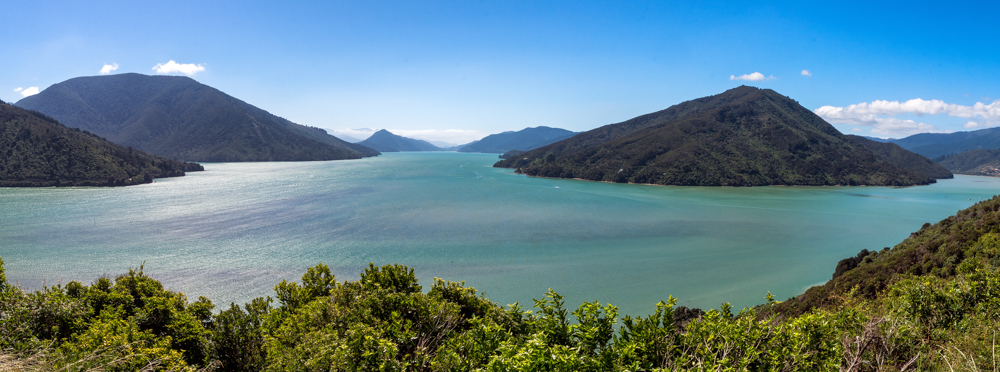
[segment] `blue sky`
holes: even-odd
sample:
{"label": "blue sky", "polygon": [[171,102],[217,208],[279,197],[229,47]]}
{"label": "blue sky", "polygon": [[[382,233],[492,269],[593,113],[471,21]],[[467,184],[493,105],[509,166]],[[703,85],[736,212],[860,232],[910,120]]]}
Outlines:
{"label": "blue sky", "polygon": [[[413,137],[462,144],[491,133],[543,125],[581,131],[624,120],[744,84],[777,90],[822,115],[843,132],[884,137],[900,137],[919,132],[970,130],[1000,125],[1000,55],[996,17],[1000,12],[1000,2],[885,3],[877,2],[630,2],[450,1],[186,2],[23,1],[6,4],[0,18],[8,29],[0,44],[0,99],[8,102],[72,77],[98,75],[104,65],[119,67],[109,73],[135,72],[155,75],[154,66],[174,61],[195,79],[294,122],[349,133],[353,128],[385,128]],[[737,80],[756,73],[765,80]]]}

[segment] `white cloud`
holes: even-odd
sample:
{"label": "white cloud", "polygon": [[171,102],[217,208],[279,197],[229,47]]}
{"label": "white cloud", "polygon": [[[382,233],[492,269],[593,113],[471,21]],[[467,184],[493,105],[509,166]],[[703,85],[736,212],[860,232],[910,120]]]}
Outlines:
{"label": "white cloud", "polygon": [[30,87],[24,89],[20,91],[20,94],[24,97],[35,95],[39,93],[39,88],[37,87]]}
{"label": "white cloud", "polygon": [[109,74],[113,71],[117,70],[120,66],[116,63],[110,65],[105,63],[99,72],[100,75],[105,75]]}
{"label": "white cloud", "polygon": [[15,88],[14,91],[15,92],[19,92],[23,90],[23,88],[21,87],[17,87],[19,88]]}
{"label": "white cloud", "polygon": [[811,72],[808,70],[802,70],[800,74],[803,76],[812,76]]}
{"label": "white cloud", "polygon": [[863,131],[863,129],[858,127],[853,127],[855,128],[851,128],[850,131],[855,132],[859,132]]}
{"label": "white cloud", "polygon": [[766,77],[760,72],[754,72],[750,74],[746,74],[738,76],[732,75],[730,76],[730,80],[738,80],[757,81],[761,81],[765,80],[776,79],[773,75]]}
{"label": "white cloud", "polygon": [[171,59],[169,62],[158,64],[151,69],[160,74],[181,73],[190,76],[205,70],[204,66],[196,64],[180,64]]}
{"label": "white cloud", "polygon": [[938,131],[934,126],[909,120],[902,120],[891,116],[910,114],[918,116],[929,115],[944,115],[969,119],[979,117],[980,121],[969,121],[962,127],[971,128],[992,127],[1000,124],[1000,100],[987,104],[979,102],[971,106],[951,104],[938,100],[925,100],[918,98],[903,102],[895,101],[877,100],[869,103],[865,102],[844,107],[825,106],[818,108],[814,112],[828,121],[836,123],[865,126],[873,126],[872,133],[903,135],[933,131]]}

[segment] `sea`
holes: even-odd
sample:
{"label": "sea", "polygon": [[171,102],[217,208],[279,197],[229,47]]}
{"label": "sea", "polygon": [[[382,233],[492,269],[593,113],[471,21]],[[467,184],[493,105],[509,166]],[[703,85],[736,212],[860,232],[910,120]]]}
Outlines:
{"label": "sea", "polygon": [[8,280],[30,290],[76,280],[88,285],[101,276],[112,277],[141,267],[144,272],[192,300],[205,295],[221,309],[272,294],[280,280],[298,281],[307,268],[323,262],[341,280],[356,280],[368,265],[400,264],[413,268],[426,292],[436,278],[464,282],[500,305],[518,303],[527,310],[550,289],[562,294],[570,311],[585,301],[616,305],[622,315],[643,316],[654,312],[656,303],[675,296],[678,305],[707,309],[730,303],[738,309],[762,303],[769,292],[782,301],[830,279],[838,261],[862,251],[895,246],[927,222],[934,223],[1000,192],[1000,178],[964,176],[915,187],[689,187],[638,185],[529,177],[492,166],[498,155],[445,152],[392,153],[359,160],[311,162],[206,163],[204,171],[137,186],[113,188],[0,188],[0,256],[5,261]]}

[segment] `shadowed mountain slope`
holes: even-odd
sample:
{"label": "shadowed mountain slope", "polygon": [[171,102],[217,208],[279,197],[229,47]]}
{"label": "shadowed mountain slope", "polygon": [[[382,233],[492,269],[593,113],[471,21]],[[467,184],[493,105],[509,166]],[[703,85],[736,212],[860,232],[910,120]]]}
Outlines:
{"label": "shadowed mountain slope", "polygon": [[953,178],[953,174],[945,167],[925,157],[902,148],[898,144],[877,141],[867,137],[851,135],[845,136],[854,142],[867,148],[881,158],[901,168],[914,172],[924,174],[936,179],[942,179]]}
{"label": "shadowed mountain slope", "polygon": [[528,151],[540,147],[571,137],[577,133],[563,129],[542,126],[533,128],[527,128],[520,131],[512,132],[504,132],[487,136],[480,140],[460,148],[456,151],[463,152],[498,153],[502,154],[512,150]]}
{"label": "shadowed mountain slope", "polygon": [[54,85],[35,95],[19,100],[18,106],[44,113],[69,126],[93,132],[116,143],[174,159],[217,162],[248,161],[291,161],[352,159],[379,155],[375,150],[342,141],[320,129],[295,124],[189,78],[173,76],[152,76],[130,73],[113,75],[75,78]]}
{"label": "shadowed mountain slope", "polygon": [[113,143],[90,133],[67,127],[40,113],[26,110],[0,102],[0,187],[71,186],[122,186],[149,183],[155,178],[183,176],[188,171],[203,171],[202,165],[181,162],[149,154]]}
{"label": "shadowed mountain slope", "polygon": [[376,132],[367,139],[357,144],[372,148],[382,152],[398,152],[421,151],[440,151],[440,148],[426,141],[404,137],[392,133],[384,129]]}
{"label": "shadowed mountain slope", "polygon": [[604,126],[496,163],[497,167],[517,168],[519,172],[533,176],[576,178],[599,181],[681,185],[726,186],[789,185],[882,185],[901,186],[933,183],[933,177],[900,168],[846,137],[811,111],[792,100],[773,91],[743,86],[716,95],[685,102],[661,111],[641,116],[621,123]]}
{"label": "shadowed mountain slope", "polygon": [[954,173],[972,175],[979,175],[996,177],[1000,177],[1000,149],[976,149],[937,159],[939,163]]}

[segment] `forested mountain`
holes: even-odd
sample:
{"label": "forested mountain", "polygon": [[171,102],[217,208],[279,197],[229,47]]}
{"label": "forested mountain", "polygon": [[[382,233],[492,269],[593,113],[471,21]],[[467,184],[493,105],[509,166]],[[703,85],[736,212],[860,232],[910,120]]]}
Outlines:
{"label": "forested mountain", "polygon": [[115,75],[74,78],[54,85],[35,95],[19,100],[18,106],[44,113],[68,126],[89,131],[122,145],[133,147],[154,154],[180,160],[218,162],[247,161],[291,161],[352,159],[379,155],[375,150],[342,141],[320,129],[292,123],[187,77],[169,76],[151,76],[129,73]]}
{"label": "forested mountain", "polygon": [[478,141],[457,149],[458,152],[468,152],[497,153],[502,154],[512,150],[528,151],[543,146],[571,137],[577,133],[563,129],[541,126],[533,128],[528,128],[514,132],[513,131],[490,135]]}
{"label": "forested mountain", "polygon": [[977,175],[1000,177],[1000,149],[975,149],[937,159],[939,163],[951,171],[958,174]]}
{"label": "forested mountain", "polygon": [[906,149],[932,159],[976,149],[995,149],[1000,148],[1000,127],[964,132],[946,133],[922,133],[891,141]]}
{"label": "forested mountain", "polygon": [[732,186],[782,185],[915,185],[935,182],[933,177],[900,168],[842,134],[822,119],[793,100],[770,90],[741,86],[720,94],[685,102],[657,112],[637,117],[622,123],[607,125],[499,162],[494,166],[513,168],[526,175],[603,181],[675,185]]}
{"label": "forested mountain", "polygon": [[924,174],[936,179],[954,178],[952,173],[945,167],[925,157],[902,148],[896,144],[873,140],[868,137],[848,135],[846,137],[858,144],[867,148],[881,158],[901,168],[914,172]]}
{"label": "forested mountain", "polygon": [[363,145],[377,150],[383,152],[398,152],[421,151],[440,151],[440,148],[426,141],[396,135],[384,129],[376,132],[366,140],[358,143],[359,145]]}
{"label": "forested mountain", "polygon": [[0,187],[59,186],[120,186],[149,183],[155,178],[183,176],[187,171],[203,171],[202,165],[181,162],[149,154],[113,143],[88,132],[66,127],[48,116],[0,102]]}

